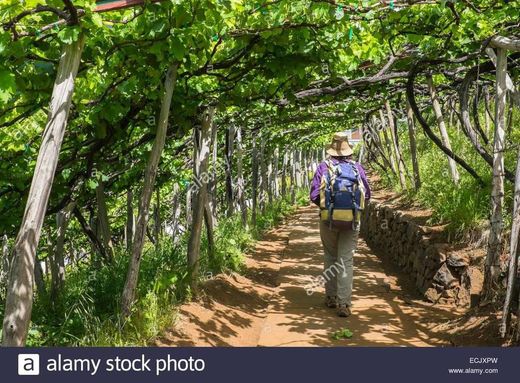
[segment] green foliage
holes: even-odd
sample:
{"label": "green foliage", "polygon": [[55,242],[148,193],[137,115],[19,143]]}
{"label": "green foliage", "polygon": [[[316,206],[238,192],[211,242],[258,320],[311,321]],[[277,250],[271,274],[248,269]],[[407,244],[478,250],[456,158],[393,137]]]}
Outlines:
{"label": "green foliage", "polygon": [[[294,207],[291,205],[289,197],[288,198],[275,201],[271,204],[267,206],[265,212],[257,217],[257,227],[255,233],[256,237],[262,232],[270,229],[279,224],[282,218],[287,215],[294,211]],[[302,192],[297,192],[297,204],[302,206]]]}
{"label": "green foliage", "polygon": [[336,340],[349,339],[353,337],[353,332],[347,328],[343,328],[341,329],[336,331],[331,334],[331,338],[332,340]]}
{"label": "green foliage", "polygon": [[[188,238],[184,235],[176,245],[171,238],[163,235],[159,249],[147,243],[142,259],[137,296],[138,300],[130,317],[124,321],[119,315],[119,304],[128,265],[128,255],[124,249],[117,248],[113,264],[98,265],[80,262],[68,267],[65,287],[58,301],[51,302],[47,296],[39,294],[34,306],[32,322],[27,345],[32,346],[83,346],[92,345],[103,346],[146,345],[166,327],[172,324],[175,319],[175,307],[191,296],[186,255]],[[216,252],[209,255],[206,238],[203,242],[200,276],[201,282],[219,273],[236,272],[242,270],[245,253],[253,246],[255,238],[259,237],[262,232],[281,222],[284,216],[292,212],[295,208],[286,200],[277,200],[262,214],[258,215],[258,226],[247,229],[242,226],[239,215],[221,219],[215,233]],[[303,191],[299,191],[297,199],[298,203],[306,202]]]}
{"label": "green foliage", "polygon": [[[200,106],[217,103],[219,165],[223,165],[224,129],[232,125],[243,129],[244,174],[251,174],[253,160],[250,156],[253,141],[261,131],[269,158],[277,147],[281,155],[292,148],[319,149],[329,142],[331,132],[359,127],[367,110],[380,107],[381,98],[392,97],[401,90],[404,78],[366,85],[328,95],[298,99],[295,94],[303,89],[336,89],[359,78],[376,75],[391,55],[397,60],[382,73],[409,71],[410,63],[421,58],[457,58],[478,52],[483,41],[494,34],[511,34],[520,14],[518,2],[498,2],[491,0],[386,5],[377,0],[350,1],[340,13],[336,2],[297,0],[254,2],[244,0],[222,1],[218,0],[145,2],[142,7],[95,14],[95,0],[74,0],[74,5],[82,9],[81,24],[57,23],[64,8],[62,0],[0,0],[0,225],[0,233],[14,238],[20,225],[44,127],[56,73],[64,45],[73,42],[83,33],[86,37],[58,167],[48,206],[54,212],[71,199],[95,222],[95,189],[101,179],[106,185],[106,196],[113,239],[117,247],[113,265],[101,265],[96,255],[67,267],[67,283],[59,300],[53,302],[38,292],[29,339],[30,345],[95,344],[144,344],[172,319],[171,307],[190,295],[185,253],[187,237],[176,243],[164,237],[158,248],[145,244],[135,311],[126,322],[117,316],[129,256],[122,249],[126,202],[121,198],[129,189],[137,194],[157,126],[165,70],[174,62],[179,62],[179,78],[174,91],[165,148],[155,184],[162,201],[170,197],[175,184],[184,192],[192,177],[191,167],[193,127],[200,125]],[[418,142],[424,188],[412,197],[433,210],[432,222],[448,223],[456,233],[472,227],[486,217],[490,190],[482,189],[463,171],[460,186],[454,186],[447,175],[445,157],[424,136]],[[239,217],[219,218],[213,255],[209,253],[207,238],[203,238],[202,278],[219,272],[240,271],[243,254],[260,234],[278,224],[293,208],[288,200],[274,202],[257,218],[257,226],[243,229]],[[454,150],[466,159],[489,182],[489,169],[460,134],[451,129]],[[441,91],[460,81],[460,67],[476,64],[476,58],[441,68],[446,74],[434,76]],[[77,250],[91,247],[78,222],[72,221],[67,246]],[[52,243],[56,234],[54,217],[47,217],[44,228]],[[163,202],[158,211],[163,218],[171,215],[171,206]],[[507,168],[514,169],[515,152],[506,153]],[[297,204],[307,203],[307,191],[298,191]],[[49,256],[41,243],[37,253],[41,260]],[[407,144],[405,129],[399,128],[402,148]],[[244,193],[250,197],[251,183],[247,179]],[[386,177],[387,184],[396,188],[396,179]],[[51,7],[56,11],[35,9],[39,4]],[[518,142],[518,132],[512,131],[511,141]],[[409,154],[405,149],[405,161],[411,169]],[[223,195],[222,185],[217,185],[217,195]],[[512,203],[510,188],[505,201]]]}
{"label": "green foliage", "polygon": [[237,214],[232,217],[223,219],[219,223],[215,231],[215,253],[207,256],[208,264],[208,268],[214,273],[235,271],[239,271],[243,265],[243,254],[249,250],[253,244],[254,239],[250,231],[243,228],[241,219]]}
{"label": "green foliage", "polygon": [[[447,230],[453,233],[457,237],[470,230],[482,225],[489,215],[490,199],[491,169],[471,147],[462,132],[454,127],[449,127],[449,132],[452,148],[455,152],[466,160],[479,173],[487,187],[483,187],[463,169],[458,165],[460,180],[458,185],[454,184],[450,175],[447,156],[433,144],[430,140],[419,132],[416,136],[417,142],[417,148],[422,185],[418,192],[414,191],[410,180],[408,180],[406,195],[410,202],[415,201],[424,207],[432,210],[432,214],[429,220],[429,224],[447,224]],[[404,124],[400,126],[399,138],[406,165],[411,173],[412,168],[407,129]],[[395,177],[390,177],[390,172],[383,174],[383,181],[388,187],[402,192]],[[381,174],[380,170],[374,167]]]}

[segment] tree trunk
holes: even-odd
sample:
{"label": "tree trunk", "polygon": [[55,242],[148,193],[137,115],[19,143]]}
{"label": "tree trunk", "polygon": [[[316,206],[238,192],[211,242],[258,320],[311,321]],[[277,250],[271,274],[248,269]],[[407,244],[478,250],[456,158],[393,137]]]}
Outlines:
{"label": "tree trunk", "polygon": [[204,220],[204,211],[206,206],[207,190],[207,184],[203,178],[207,175],[209,159],[211,147],[211,142],[213,118],[215,107],[209,106],[204,113],[201,126],[200,143],[195,146],[197,154],[195,159],[193,172],[194,180],[193,186],[194,190],[193,205],[193,219],[188,246],[188,262],[191,274],[191,286],[195,294],[197,291],[198,272],[200,257],[200,250],[203,220]]}
{"label": "tree trunk", "polygon": [[[441,108],[433,82],[431,75],[430,74],[427,78],[428,87],[429,89],[433,107],[439,128],[443,145],[451,151],[451,145],[450,141],[444,120]],[[456,166],[456,162],[450,157],[448,157],[448,161],[449,165],[450,173],[452,180],[457,185],[459,181],[459,174]]]}
{"label": "tree trunk", "polygon": [[126,249],[130,252],[132,248],[134,232],[135,219],[133,209],[133,193],[130,187],[128,187],[127,194],[127,206],[126,229]]}
{"label": "tree trunk", "polygon": [[226,174],[226,192],[227,212],[227,216],[230,217],[234,214],[234,201],[232,169],[233,157],[234,143],[235,129],[232,124],[227,131],[226,142],[226,168],[225,166]]}
{"label": "tree trunk", "polygon": [[490,232],[485,265],[484,286],[483,292],[486,299],[490,300],[494,300],[494,292],[500,271],[500,255],[502,250],[501,241],[502,237],[503,221],[502,211],[504,196],[504,165],[506,101],[507,93],[506,83],[507,63],[507,51],[500,48],[497,51],[496,80],[495,127],[493,157],[493,179],[491,197],[492,208],[490,222]]}
{"label": "tree trunk", "polygon": [[247,208],[245,198],[245,185],[243,171],[243,147],[241,129],[239,126],[236,133],[237,157],[237,189],[236,196],[240,207],[242,223],[243,227],[247,227]]}
{"label": "tree trunk", "polygon": [[98,184],[96,190],[96,195],[98,218],[98,227],[101,238],[102,238],[104,247],[109,257],[109,258],[113,258],[113,246],[112,242],[110,226],[108,218],[108,214],[105,197],[104,186],[103,180],[99,179]]}
{"label": "tree trunk", "polygon": [[51,190],[71,104],[75,78],[77,74],[84,42],[84,35],[80,34],[78,40],[64,47],[59,65],[51,99],[46,127],[44,131],[24,214],[19,232],[15,242],[13,263],[10,274],[5,306],[3,326],[3,346],[23,346],[26,340],[32,312],[35,256]]}
{"label": "tree trunk", "polygon": [[414,178],[414,186],[415,190],[419,190],[421,186],[421,182],[419,166],[417,155],[417,148],[415,136],[414,113],[407,99],[407,120],[409,140],[410,150],[413,170]]}
{"label": "tree trunk", "polygon": [[399,175],[399,180],[402,189],[406,189],[406,177],[405,179],[406,170],[405,165],[400,152],[397,139],[397,132],[390,103],[387,99],[385,104],[389,125],[393,147],[397,164],[397,168],[399,172],[398,177]]}
{"label": "tree trunk", "polygon": [[164,84],[164,92],[156,135],[148,161],[144,176],[143,186],[139,202],[139,208],[132,253],[129,265],[121,302],[122,315],[128,318],[135,298],[135,291],[137,284],[142,253],[148,220],[150,203],[160,158],[164,147],[168,124],[168,120],[173,92],[177,77],[178,63],[174,63],[169,68],[167,72]]}

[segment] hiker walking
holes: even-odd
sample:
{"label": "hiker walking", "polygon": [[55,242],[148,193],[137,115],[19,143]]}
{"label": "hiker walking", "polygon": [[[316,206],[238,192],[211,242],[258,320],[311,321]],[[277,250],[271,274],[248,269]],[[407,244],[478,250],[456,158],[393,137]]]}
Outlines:
{"label": "hiker walking", "polygon": [[337,308],[339,317],[348,317],[351,313],[351,302],[353,279],[353,258],[357,245],[359,231],[361,210],[364,210],[365,203],[370,197],[370,189],[363,166],[352,160],[353,151],[349,143],[347,133],[335,133],[327,153],[330,157],[319,164],[311,185],[310,198],[313,203],[320,207],[320,235],[324,250],[324,273],[326,296],[326,305],[330,308]]}

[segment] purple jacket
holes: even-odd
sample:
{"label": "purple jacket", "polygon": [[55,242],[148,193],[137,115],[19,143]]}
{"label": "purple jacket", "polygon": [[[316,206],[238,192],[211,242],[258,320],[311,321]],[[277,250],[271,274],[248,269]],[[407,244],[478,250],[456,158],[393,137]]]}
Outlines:
{"label": "purple jacket", "polygon": [[[327,163],[324,161],[319,164],[319,165],[313,178],[311,186],[310,194],[310,198],[313,203],[320,206],[320,188],[322,177],[328,170]],[[366,192],[365,197],[366,200],[370,199],[371,195],[370,187],[368,182],[364,168],[359,163],[355,163],[356,167],[358,170]],[[339,160],[332,158],[333,165],[336,165],[339,161]]]}

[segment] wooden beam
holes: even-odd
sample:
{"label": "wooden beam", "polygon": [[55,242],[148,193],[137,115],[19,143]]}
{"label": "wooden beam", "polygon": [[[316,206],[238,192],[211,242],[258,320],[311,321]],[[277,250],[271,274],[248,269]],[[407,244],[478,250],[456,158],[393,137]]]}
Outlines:
{"label": "wooden beam", "polygon": [[500,48],[515,51],[520,51],[520,40],[516,39],[513,39],[501,36],[495,36],[490,40],[490,45],[496,48]]}
{"label": "wooden beam", "polygon": [[[104,12],[122,9],[131,7],[139,5],[145,3],[146,0],[107,0],[103,1],[98,1],[96,6],[95,12]],[[164,0],[149,0],[152,2],[158,2]]]}

